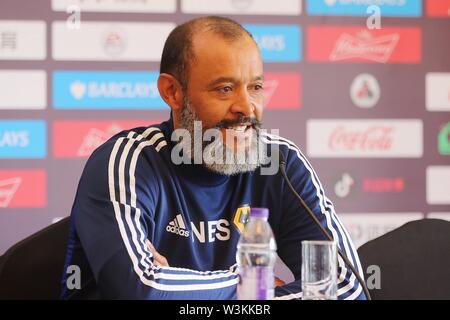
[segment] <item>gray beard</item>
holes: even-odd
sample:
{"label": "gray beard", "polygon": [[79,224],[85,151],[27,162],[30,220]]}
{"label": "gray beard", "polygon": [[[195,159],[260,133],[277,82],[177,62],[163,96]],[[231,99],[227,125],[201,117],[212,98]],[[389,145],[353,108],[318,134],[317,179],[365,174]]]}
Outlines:
{"label": "gray beard", "polygon": [[[224,144],[223,139],[215,139],[211,142],[207,141],[202,141],[202,146],[201,150],[195,150],[193,138],[190,146],[184,145],[183,149],[187,154],[190,159],[203,159],[202,164],[208,169],[217,173],[230,176],[241,173],[254,171],[263,163],[267,163],[266,154],[258,151],[262,143],[259,138],[259,127],[253,130],[253,135],[249,149],[235,152],[231,150]],[[195,130],[194,121],[201,121],[196,113],[193,109],[188,99],[184,99],[180,122],[181,128],[188,130],[191,137],[194,137]],[[197,132],[197,135],[203,137],[203,132]],[[183,143],[184,141],[178,142]]]}

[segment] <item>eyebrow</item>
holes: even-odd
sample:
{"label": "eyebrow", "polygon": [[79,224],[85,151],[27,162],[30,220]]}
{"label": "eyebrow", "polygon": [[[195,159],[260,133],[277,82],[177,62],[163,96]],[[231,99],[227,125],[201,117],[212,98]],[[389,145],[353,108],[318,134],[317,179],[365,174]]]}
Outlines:
{"label": "eyebrow", "polygon": [[[221,83],[227,82],[232,83],[238,83],[241,81],[237,79],[232,77],[219,77],[208,84],[208,87],[213,87]],[[261,75],[253,78],[252,82],[259,81],[263,81],[265,76]]]}

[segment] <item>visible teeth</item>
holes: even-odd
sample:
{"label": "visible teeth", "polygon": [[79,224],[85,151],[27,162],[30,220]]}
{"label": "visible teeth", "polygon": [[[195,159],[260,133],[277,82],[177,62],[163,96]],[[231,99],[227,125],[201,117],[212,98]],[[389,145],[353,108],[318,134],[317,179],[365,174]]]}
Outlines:
{"label": "visible teeth", "polygon": [[246,125],[242,126],[238,126],[232,127],[227,128],[230,129],[240,132],[246,132],[244,131],[248,128],[247,127]]}

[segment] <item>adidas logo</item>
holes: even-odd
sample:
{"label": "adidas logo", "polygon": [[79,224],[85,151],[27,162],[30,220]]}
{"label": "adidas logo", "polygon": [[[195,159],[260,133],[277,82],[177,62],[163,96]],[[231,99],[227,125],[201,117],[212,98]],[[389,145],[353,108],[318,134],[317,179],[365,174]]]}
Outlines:
{"label": "adidas logo", "polygon": [[166,227],[166,231],[185,237],[189,237],[189,232],[190,231],[186,230],[186,226],[184,222],[181,214],[178,214],[175,218],[174,220],[170,221],[168,225]]}
{"label": "adidas logo", "polygon": [[206,242],[210,243],[216,240],[223,241],[229,241],[231,232],[229,220],[223,219],[208,221],[199,221],[196,226],[195,222],[190,222],[190,230],[187,230],[186,224],[182,216],[182,214],[178,214],[174,219],[170,221],[166,227],[166,231],[183,237],[189,238],[192,232],[192,236],[191,238],[192,242],[206,243]]}

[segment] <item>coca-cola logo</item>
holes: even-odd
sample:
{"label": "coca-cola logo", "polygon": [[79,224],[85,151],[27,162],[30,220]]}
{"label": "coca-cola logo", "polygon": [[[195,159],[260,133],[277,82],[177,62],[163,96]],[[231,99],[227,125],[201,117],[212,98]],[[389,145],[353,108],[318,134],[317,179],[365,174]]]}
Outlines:
{"label": "coca-cola logo", "polygon": [[384,151],[391,149],[393,141],[393,133],[395,128],[391,126],[375,125],[377,126],[370,126],[366,129],[361,131],[356,129],[348,128],[345,126],[338,126],[330,135],[328,143],[329,148],[334,151],[341,150]]}

